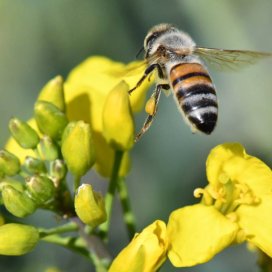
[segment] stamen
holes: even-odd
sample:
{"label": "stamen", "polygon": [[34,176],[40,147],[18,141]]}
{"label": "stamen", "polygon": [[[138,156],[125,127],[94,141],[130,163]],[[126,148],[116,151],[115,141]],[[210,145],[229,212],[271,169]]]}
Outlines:
{"label": "stamen", "polygon": [[204,204],[209,206],[213,204],[213,199],[207,190],[202,188],[196,188],[193,193],[194,197],[199,198],[202,196],[202,201]]}

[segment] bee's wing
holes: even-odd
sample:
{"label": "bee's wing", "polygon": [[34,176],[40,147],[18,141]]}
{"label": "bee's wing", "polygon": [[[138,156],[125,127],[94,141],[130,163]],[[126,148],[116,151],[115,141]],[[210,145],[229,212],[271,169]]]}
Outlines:
{"label": "bee's wing", "polygon": [[268,57],[272,57],[272,53],[262,52],[243,50],[230,50],[211,48],[196,47],[193,53],[198,55],[216,68],[220,70],[230,69],[235,70],[251,64],[253,64],[257,61]]}

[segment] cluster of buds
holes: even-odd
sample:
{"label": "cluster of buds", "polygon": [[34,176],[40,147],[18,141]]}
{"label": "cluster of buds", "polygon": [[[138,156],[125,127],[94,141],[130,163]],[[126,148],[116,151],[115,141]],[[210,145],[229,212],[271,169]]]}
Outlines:
{"label": "cluster of buds", "polygon": [[[83,184],[78,188],[79,184],[78,180],[88,172],[95,163],[95,153],[93,137],[90,124],[80,121],[69,122],[65,109],[63,82],[62,78],[58,76],[47,83],[40,93],[34,108],[34,118],[27,123],[17,118],[12,118],[9,123],[9,129],[12,137],[9,141],[18,146],[11,152],[9,148],[0,151],[0,184],[1,200],[6,209],[14,216],[22,218],[34,213],[39,208],[50,210],[64,217],[78,216],[84,223],[94,228],[104,222],[107,218],[103,198],[99,193],[95,192],[90,184]],[[32,249],[39,239],[38,231],[35,227],[17,224],[2,224],[0,238],[2,249],[0,245],[0,254],[9,255],[21,255]],[[11,252],[7,238],[13,229],[20,233],[21,240],[14,243],[22,245],[20,250],[16,245],[17,251]],[[70,193],[66,181],[68,170],[73,176],[76,183],[74,194]],[[27,239],[32,235],[33,239]]]}

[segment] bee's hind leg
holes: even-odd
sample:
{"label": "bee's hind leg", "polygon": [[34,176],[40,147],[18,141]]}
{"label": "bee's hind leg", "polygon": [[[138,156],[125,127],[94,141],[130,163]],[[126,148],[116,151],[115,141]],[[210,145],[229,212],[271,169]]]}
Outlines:
{"label": "bee's hind leg", "polygon": [[142,136],[150,127],[152,123],[157,112],[159,99],[160,99],[161,90],[164,89],[169,89],[170,87],[169,85],[165,84],[160,84],[158,85],[157,85],[155,90],[152,94],[150,99],[154,98],[155,106],[154,104],[154,109],[152,110],[152,114],[149,114],[146,119],[142,128],[135,138],[135,142],[137,142]]}

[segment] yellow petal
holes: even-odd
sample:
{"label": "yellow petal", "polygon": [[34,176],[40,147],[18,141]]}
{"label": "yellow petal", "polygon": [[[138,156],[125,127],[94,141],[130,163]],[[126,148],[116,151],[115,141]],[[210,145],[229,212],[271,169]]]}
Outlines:
{"label": "yellow petal", "polygon": [[261,198],[261,203],[258,205],[241,205],[237,211],[239,217],[239,221],[238,223],[244,232],[246,236],[248,241],[258,247],[268,255],[272,258],[272,219],[271,215],[272,207],[272,195],[270,194]]}
{"label": "yellow petal", "polygon": [[207,165],[207,176],[210,184],[216,185],[220,180],[229,178],[233,181],[243,184],[247,184],[251,188],[255,195],[265,194],[272,191],[272,171],[267,165],[257,158],[252,156],[248,155],[242,145],[235,143],[226,143],[228,144],[223,144],[216,147],[211,151],[208,157],[206,165]]}
{"label": "yellow petal", "polygon": [[157,270],[165,259],[168,244],[167,240],[166,231],[166,226],[164,222],[158,220],[153,223],[144,229],[140,234],[136,234],[135,236],[128,246],[122,250],[119,254],[114,260],[109,270],[109,272],[152,272]]}
{"label": "yellow petal", "polygon": [[[68,116],[70,120],[83,120],[91,123],[94,130],[98,131],[102,131],[102,111],[104,103],[108,93],[121,81],[123,80],[128,84],[130,89],[134,87],[144,72],[144,66],[140,68],[136,69],[139,65],[139,62],[134,62],[128,65],[110,60],[110,59],[100,56],[96,56],[94,57],[90,57],[74,69],[72,71],[68,77],[65,87],[65,97],[68,104],[67,109]],[[133,112],[138,111],[142,108],[145,98],[145,94],[152,82],[147,80],[129,96],[130,98]],[[130,72],[135,68],[135,73]]]}
{"label": "yellow petal", "polygon": [[195,204],[197,205],[188,206],[174,211],[170,216],[167,228],[169,243],[169,248],[168,257],[173,265],[179,267],[185,267],[192,266],[209,261],[211,258],[233,242],[235,238],[238,228],[237,224],[233,223],[227,219],[212,206],[205,206],[201,204]]}

